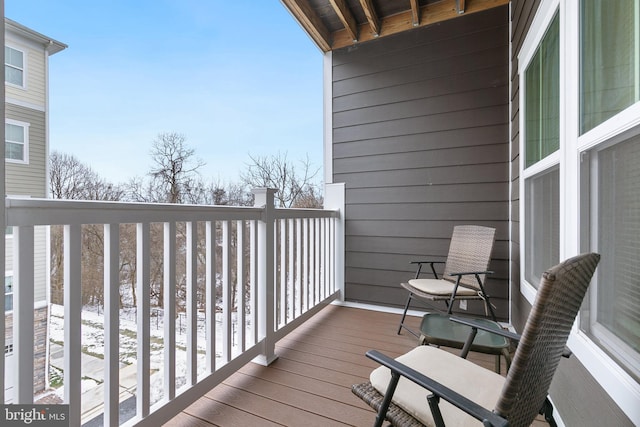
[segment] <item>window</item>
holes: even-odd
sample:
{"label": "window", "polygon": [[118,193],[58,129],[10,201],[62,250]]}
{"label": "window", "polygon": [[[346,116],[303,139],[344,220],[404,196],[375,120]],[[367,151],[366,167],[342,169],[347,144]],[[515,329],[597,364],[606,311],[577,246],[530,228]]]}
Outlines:
{"label": "window", "polygon": [[[640,98],[640,1],[603,3],[582,0],[580,12],[580,131],[579,146],[586,147],[581,156],[581,195],[587,202],[583,203],[582,216],[584,242],[583,247],[600,253],[602,257],[580,317],[580,329],[603,351],[636,380],[640,380],[640,276],[637,264],[640,257],[640,126],[637,119],[639,108],[630,109]],[[594,137],[586,133],[591,130],[598,136]]]}
{"label": "window", "polygon": [[527,194],[528,201],[524,218],[525,228],[525,249],[528,254],[534,255],[523,259],[525,279],[533,287],[537,288],[542,277],[542,273],[559,262],[559,221],[559,167],[554,167],[528,179],[525,182],[525,194]]}
{"label": "window", "polygon": [[5,278],[5,312],[7,312],[13,310],[13,276],[11,275],[6,275]]}
{"label": "window", "polygon": [[586,132],[607,120],[639,100],[640,93],[639,80],[639,47],[638,38],[640,33],[638,27],[639,1],[600,2],[582,1],[581,10],[581,86],[580,93],[581,123],[581,133]]}
{"label": "window", "polygon": [[558,16],[557,13],[549,28],[527,68],[525,72],[525,139],[525,150],[526,167],[531,166],[559,149],[559,29]]}
{"label": "window", "polygon": [[601,253],[601,260],[588,291],[575,328],[569,339],[569,347],[592,376],[635,425],[640,425],[637,397],[640,393],[640,273],[638,266],[640,255],[640,1],[541,0],[518,55],[519,78],[520,196],[520,226],[521,294],[532,303],[541,272],[558,262],[580,252],[593,251]]}
{"label": "window", "polygon": [[16,49],[6,46],[5,47],[5,82],[21,87],[24,87],[24,53]]}
{"label": "window", "polygon": [[6,120],[5,127],[5,160],[12,162],[24,163],[28,163],[28,125],[29,124],[11,120]]}
{"label": "window", "polygon": [[522,105],[524,120],[524,139],[522,152],[525,158],[523,171],[524,181],[523,190],[524,198],[522,202],[524,217],[522,222],[524,239],[522,260],[526,260],[523,264],[523,275],[525,282],[534,287],[538,287],[543,271],[559,262],[559,223],[560,213],[559,184],[560,113],[559,84],[559,20],[557,12],[551,20],[547,29],[526,66],[522,79],[524,90],[524,97]]}
{"label": "window", "polygon": [[624,367],[638,380],[640,376],[640,284],[640,271],[637,266],[640,255],[640,154],[640,136],[636,135],[619,143],[610,143],[586,153],[583,162],[584,173],[590,175],[591,188],[587,189],[590,202],[589,212],[590,224],[589,235],[593,249],[601,253],[602,258],[589,294],[588,301],[584,304],[580,319],[580,328],[597,344]]}

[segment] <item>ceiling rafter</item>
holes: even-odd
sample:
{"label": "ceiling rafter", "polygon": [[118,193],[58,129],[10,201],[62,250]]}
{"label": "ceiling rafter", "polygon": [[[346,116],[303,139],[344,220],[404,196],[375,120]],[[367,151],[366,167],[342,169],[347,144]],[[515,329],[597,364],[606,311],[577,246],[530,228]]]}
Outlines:
{"label": "ceiling rafter", "polygon": [[501,6],[507,5],[510,0],[379,0],[306,0],[280,0],[291,13],[321,50],[326,52],[402,32],[456,18],[463,14],[470,14]]}
{"label": "ceiling rafter", "polygon": [[420,22],[420,10],[419,1],[417,0],[410,0],[411,8],[412,22],[413,26],[419,26]]}
{"label": "ceiling rafter", "polygon": [[330,32],[323,23],[319,16],[317,15],[309,4],[307,0],[282,0],[283,3],[319,47],[325,52],[331,50],[332,46],[332,36]]}
{"label": "ceiling rafter", "polygon": [[360,0],[361,7],[362,7],[368,22],[370,28],[374,36],[378,36],[380,32],[380,22],[376,12],[373,5],[372,0]]}
{"label": "ceiling rafter", "polygon": [[[461,0],[442,0],[437,2],[420,7],[420,12],[419,27],[427,26],[436,23],[459,17],[457,2]],[[380,30],[379,37],[384,37],[411,29],[416,28],[413,24],[412,11],[408,9],[406,11],[380,19]],[[479,12],[496,7],[508,4],[510,0],[474,0],[465,2],[465,15]],[[333,38],[332,49],[337,49],[353,45],[353,41],[348,35],[344,29],[333,32]],[[366,30],[367,22],[361,26],[360,36],[358,42],[361,43],[377,38],[373,34]]]}
{"label": "ceiling rafter", "polygon": [[338,17],[343,24],[347,32],[350,36],[353,41],[358,41],[358,25],[345,0],[329,0],[329,1]]}

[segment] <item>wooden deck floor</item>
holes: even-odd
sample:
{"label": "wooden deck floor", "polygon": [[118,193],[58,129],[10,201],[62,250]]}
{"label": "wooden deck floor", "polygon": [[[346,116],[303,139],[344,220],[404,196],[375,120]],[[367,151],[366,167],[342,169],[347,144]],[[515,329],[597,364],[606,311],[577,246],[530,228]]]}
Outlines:
{"label": "wooden deck floor", "polygon": [[[276,425],[299,426],[372,426],[375,416],[374,412],[351,392],[351,385],[367,380],[370,373],[377,365],[363,355],[370,349],[377,349],[391,356],[396,357],[414,347],[418,341],[406,332],[399,336],[396,332],[399,315],[337,306],[329,306],[277,344],[278,360],[268,367],[250,363],[223,383],[209,392],[169,422],[168,426],[206,427],[215,426],[267,426]],[[493,356],[471,353],[470,359],[492,370],[495,360]],[[420,319],[412,317],[408,322],[417,328]],[[547,424],[535,421],[534,426],[542,426]]]}

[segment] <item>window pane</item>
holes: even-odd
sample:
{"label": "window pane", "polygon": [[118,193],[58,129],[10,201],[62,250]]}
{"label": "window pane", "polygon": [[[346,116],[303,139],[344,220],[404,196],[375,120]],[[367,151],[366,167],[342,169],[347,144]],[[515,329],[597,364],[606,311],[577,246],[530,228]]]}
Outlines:
{"label": "window pane", "polygon": [[13,277],[11,276],[5,276],[5,311],[8,311],[13,309]]}
{"label": "window pane", "polygon": [[10,124],[5,124],[5,134],[6,140],[14,142],[20,142],[24,143],[24,127],[16,125]]}
{"label": "window pane", "polygon": [[5,81],[16,85],[23,86],[23,73],[24,67],[23,52],[10,48],[5,46]]}
{"label": "window pane", "polygon": [[559,149],[559,21],[557,13],[525,72],[525,166],[528,167]]}
{"label": "window pane", "polygon": [[612,2],[583,0],[581,7],[581,133],[586,132],[638,101],[638,82],[639,64],[637,27],[640,23],[638,1],[616,1]]}
{"label": "window pane", "polygon": [[5,124],[5,135],[6,139],[5,148],[5,159],[24,160],[24,156],[25,128],[21,126],[12,124]]}
{"label": "window pane", "polygon": [[11,276],[5,276],[5,293],[12,293],[13,291],[13,277]]}
{"label": "window pane", "polygon": [[20,86],[23,86],[23,71],[21,70],[16,69],[9,66],[5,66],[5,78],[7,82]]}
{"label": "window pane", "polygon": [[24,144],[18,144],[9,142],[5,142],[5,158],[15,160],[24,160]]}
{"label": "window pane", "polygon": [[23,68],[23,52],[17,50],[9,47],[5,47],[5,63],[21,69]]}
{"label": "window pane", "polygon": [[637,264],[640,258],[640,167],[640,135],[595,153],[593,164],[596,176],[592,181],[598,184],[590,192],[593,199],[591,216],[596,223],[591,225],[595,234],[595,248],[602,256],[596,275],[596,281],[590,292],[590,303],[584,306],[586,310],[581,317],[581,327],[586,332],[635,376],[639,377],[640,355],[640,271]]}
{"label": "window pane", "polygon": [[559,169],[556,167],[541,174],[527,179],[525,183],[526,210],[525,215],[525,248],[527,255],[524,262],[524,274],[527,282],[537,288],[542,277],[542,273],[559,262]]}

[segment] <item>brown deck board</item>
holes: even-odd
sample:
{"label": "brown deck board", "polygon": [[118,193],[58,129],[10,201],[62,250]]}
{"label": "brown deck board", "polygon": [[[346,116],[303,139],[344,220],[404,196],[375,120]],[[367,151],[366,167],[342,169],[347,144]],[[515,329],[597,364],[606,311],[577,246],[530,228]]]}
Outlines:
{"label": "brown deck board", "polygon": [[[377,365],[364,355],[368,349],[377,349],[393,357],[397,357],[417,345],[417,339],[404,331],[402,335],[396,335],[399,315],[339,306],[329,306],[276,344],[276,354],[280,357],[268,367],[250,363],[166,424],[170,426],[206,427],[211,426],[262,426],[285,425],[290,426],[341,425],[372,426],[375,416],[374,412],[351,392],[351,385],[367,380],[369,374]],[[489,369],[494,369],[495,356],[471,353],[469,359]],[[407,319],[410,326],[417,330],[420,319],[414,317]],[[542,422],[535,422],[536,427],[546,425]],[[460,350],[449,350],[456,353]]]}

